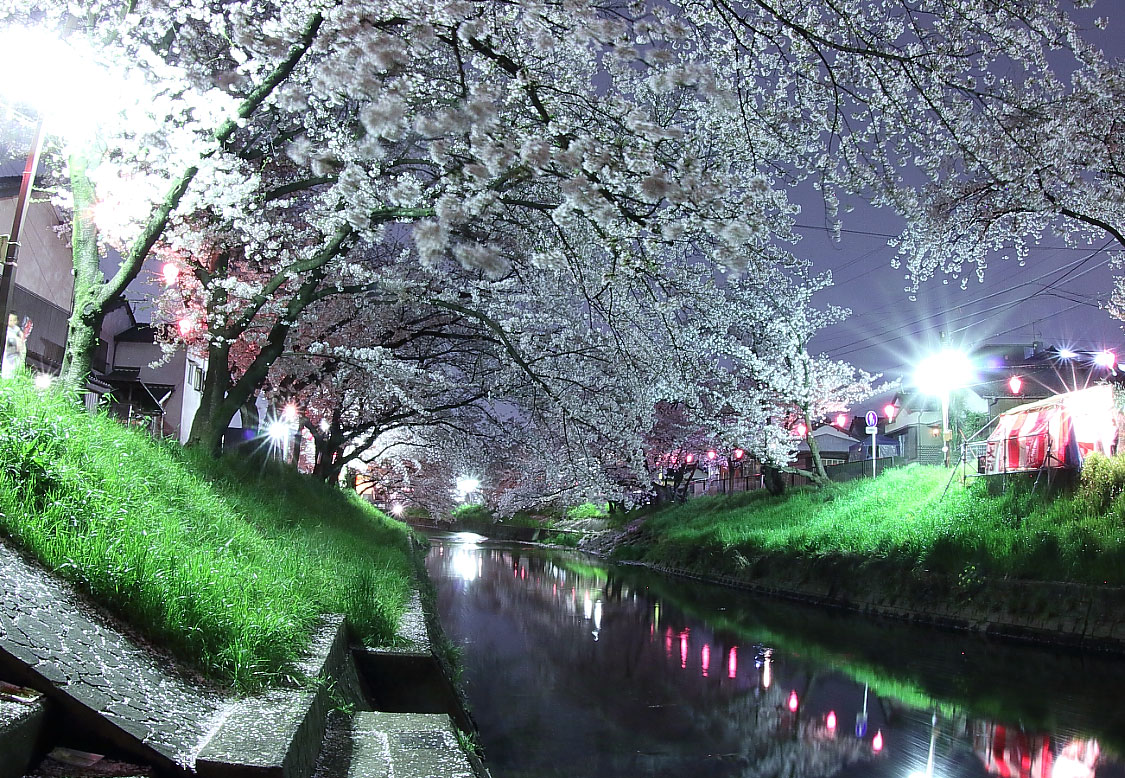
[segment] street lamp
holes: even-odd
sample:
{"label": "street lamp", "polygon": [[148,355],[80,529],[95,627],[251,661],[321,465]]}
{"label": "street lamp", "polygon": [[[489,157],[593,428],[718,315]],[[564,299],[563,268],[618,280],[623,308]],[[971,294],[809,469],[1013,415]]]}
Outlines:
{"label": "street lamp", "polygon": [[959,351],[946,349],[923,360],[918,366],[915,376],[915,384],[921,391],[941,397],[942,407],[942,433],[944,466],[950,467],[950,444],[952,437],[949,420],[949,405],[951,392],[964,387],[971,382],[974,370],[972,363],[967,355]]}

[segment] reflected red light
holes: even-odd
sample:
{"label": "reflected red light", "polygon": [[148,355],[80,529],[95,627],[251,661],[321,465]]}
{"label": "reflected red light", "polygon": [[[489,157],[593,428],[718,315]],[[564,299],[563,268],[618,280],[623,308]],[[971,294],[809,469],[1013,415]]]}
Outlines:
{"label": "reflected red light", "polygon": [[732,679],[737,677],[737,647],[731,647],[728,657],[728,677]]}
{"label": "reflected red light", "polygon": [[798,696],[795,690],[792,690],[788,698],[788,709],[792,712],[796,712],[799,706]]}
{"label": "reflected red light", "polygon": [[668,627],[665,634],[665,643],[666,655],[669,660],[672,656],[673,632],[672,628]]}
{"label": "reflected red light", "polygon": [[734,450],[733,455],[736,460],[741,459],[744,455],[745,451],[739,448]]}
{"label": "reflected red light", "polygon": [[688,652],[688,633],[686,630],[680,633],[680,647],[681,669],[686,669],[686,664]]}
{"label": "reflected red light", "polygon": [[835,711],[830,711],[827,715],[826,724],[827,728],[831,731],[835,731],[837,724],[837,717]]}
{"label": "reflected red light", "polygon": [[702,673],[703,677],[709,677],[710,655],[710,648],[708,644],[704,644],[701,650],[701,659]]}
{"label": "reflected red light", "polygon": [[884,745],[884,741],[883,736],[881,730],[878,730],[875,735],[872,742],[872,747],[873,751],[877,753],[881,751]]}

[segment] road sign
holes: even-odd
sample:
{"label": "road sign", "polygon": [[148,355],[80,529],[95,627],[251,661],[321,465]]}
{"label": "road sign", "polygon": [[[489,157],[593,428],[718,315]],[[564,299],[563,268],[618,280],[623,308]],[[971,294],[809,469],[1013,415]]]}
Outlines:
{"label": "road sign", "polygon": [[[878,414],[874,411],[868,411],[865,415],[865,420],[868,427],[873,427],[877,425],[878,421]],[[868,429],[869,434],[872,430]]]}
{"label": "road sign", "polygon": [[878,432],[878,426],[868,426],[864,429],[867,434],[874,435]]}

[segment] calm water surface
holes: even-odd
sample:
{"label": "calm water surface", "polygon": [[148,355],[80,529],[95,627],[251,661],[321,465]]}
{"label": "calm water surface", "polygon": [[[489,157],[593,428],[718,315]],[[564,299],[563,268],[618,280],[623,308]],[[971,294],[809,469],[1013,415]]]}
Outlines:
{"label": "calm water surface", "polygon": [[495,778],[605,778],[651,776],[769,778],[780,777],[965,778],[994,775],[1016,778],[1125,778],[1125,661],[1098,656],[1081,656],[984,641],[973,636],[926,630],[787,603],[656,575],[638,568],[606,566],[583,555],[481,541],[478,535],[435,535],[426,565],[438,589],[440,618],[449,637],[463,648],[464,681],[487,762]]}

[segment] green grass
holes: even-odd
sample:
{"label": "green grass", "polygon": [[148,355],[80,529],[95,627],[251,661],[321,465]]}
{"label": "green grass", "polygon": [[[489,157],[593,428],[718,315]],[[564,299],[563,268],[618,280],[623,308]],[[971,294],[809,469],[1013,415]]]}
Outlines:
{"label": "green grass", "polygon": [[618,556],[686,568],[702,568],[734,575],[754,558],[860,557],[943,574],[1003,576],[1023,579],[1125,584],[1125,461],[1090,458],[1078,484],[1050,490],[1026,477],[1011,477],[1002,491],[995,480],[972,479],[964,487],[958,478],[949,483],[951,471],[938,467],[911,466],[887,471],[879,477],[830,486],[824,490],[798,489],[776,498],[763,491],[699,499],[651,514],[635,541],[618,549]]}
{"label": "green grass", "polygon": [[409,595],[410,563],[406,528],[351,495],[276,466],[228,458],[217,460],[174,444],[157,443],[107,417],[86,414],[58,395],[37,393],[26,380],[0,383],[0,531],[156,642],[218,681],[246,691],[288,676],[322,613],[344,613],[366,643],[391,643]]}

